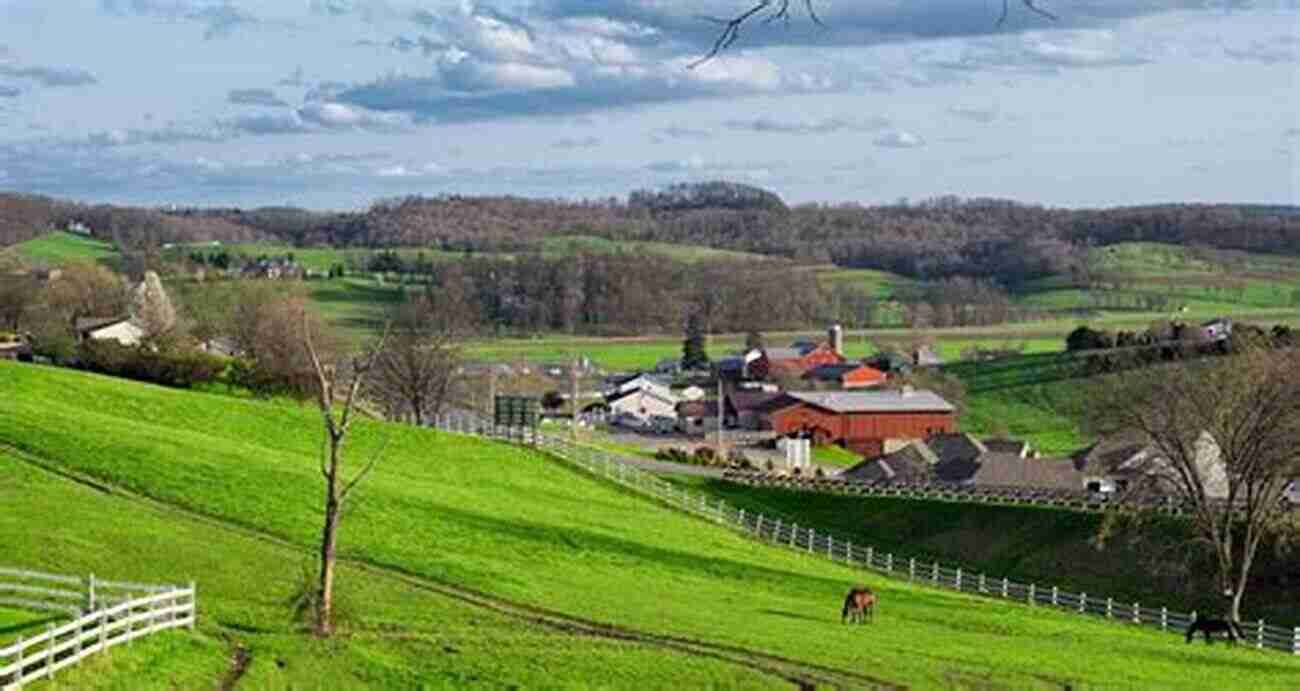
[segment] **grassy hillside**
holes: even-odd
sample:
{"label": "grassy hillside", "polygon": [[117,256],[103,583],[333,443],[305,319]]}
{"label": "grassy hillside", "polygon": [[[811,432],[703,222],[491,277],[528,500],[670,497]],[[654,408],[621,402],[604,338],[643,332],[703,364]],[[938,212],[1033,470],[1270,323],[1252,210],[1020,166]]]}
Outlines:
{"label": "grassy hillside", "polygon": [[1077,361],[1068,353],[1037,353],[988,362],[958,362],[944,366],[944,371],[958,378],[965,385],[967,396],[960,422],[962,430],[982,436],[1005,435],[1030,441],[1036,449],[1047,455],[1064,455],[1075,451],[1094,441],[1082,429],[1084,397]]}
{"label": "grassy hillside", "polygon": [[[1054,584],[1067,589],[1113,597],[1120,602],[1159,603],[1188,610],[1220,607],[1212,567],[1193,568],[1191,576],[1173,571],[1160,572],[1152,568],[1151,558],[1160,553],[1151,544],[1185,551],[1189,539],[1177,521],[1152,526],[1151,535],[1158,536],[1142,549],[1135,548],[1128,535],[1118,536],[1102,551],[1091,544],[1099,529],[1101,516],[1039,508],[988,506],[888,498],[861,498],[748,487],[712,480],[679,477],[675,482],[702,490],[747,509],[826,528],[843,537],[922,560],[935,560],[1026,582]],[[1300,569],[1300,555],[1279,557],[1266,548],[1255,571],[1258,576],[1247,599],[1244,618],[1249,621],[1262,617],[1275,625],[1300,625],[1300,606],[1286,582],[1273,577]]]}
{"label": "grassy hillside", "polygon": [[[741,667],[652,650],[614,641],[580,637],[486,609],[473,608],[456,599],[373,569],[345,565],[339,577],[341,612],[347,622],[345,638],[325,644],[302,634],[288,607],[302,581],[302,569],[311,559],[310,551],[121,493],[107,494],[20,462],[15,456],[0,452],[0,498],[7,510],[0,514],[0,529],[7,535],[28,535],[30,539],[7,542],[5,560],[45,569],[145,581],[199,581],[200,615],[197,633],[174,632],[151,637],[56,676],[60,688],[173,689],[212,688],[229,673],[235,647],[243,647],[252,660],[239,687],[248,689],[389,687],[536,686],[583,682],[595,685],[626,684],[639,677],[656,676],[663,682],[693,686],[762,687],[771,681]],[[60,506],[60,520],[37,533],[26,529],[51,506]]]}
{"label": "grassy hillside", "polygon": [[[714,647],[742,648],[752,660],[770,653],[816,666],[836,678],[875,679],[922,688],[1033,688],[1096,684],[1286,687],[1300,670],[1300,660],[1184,644],[1169,636],[869,577],[886,604],[873,629],[841,627],[836,619],[843,590],[865,575],[812,557],[767,547],[598,482],[529,451],[411,428],[362,423],[349,450],[353,465],[385,449],[380,469],[364,485],[343,528],[343,553],[355,563],[386,574],[471,588],[496,598],[612,624],[649,636],[688,639]],[[139,492],[177,509],[200,513],[227,532],[236,525],[276,541],[292,554],[309,549],[318,531],[317,419],[311,409],[154,388],[72,372],[0,364],[0,391],[23,393],[0,396],[0,440],[53,467]],[[270,593],[250,588],[228,556],[248,550],[241,542],[203,550],[208,568],[188,567],[200,580],[200,592],[220,593],[227,578],[262,607],[232,607],[224,618],[259,635],[282,610],[289,584],[260,578]],[[376,605],[376,620],[437,635],[443,625],[419,603],[398,610]],[[67,562],[33,538],[17,557],[40,567],[85,570],[90,564]],[[121,568],[137,572],[164,569],[172,549],[135,554],[124,548]],[[305,651],[301,639],[266,634],[269,640],[308,659],[327,647],[353,647],[351,639]],[[355,653],[373,666],[402,660],[400,652],[377,646]],[[650,686],[668,686],[674,662],[665,659],[647,672]],[[26,516],[47,505],[38,486],[28,492]],[[134,530],[130,518],[100,521],[103,530]],[[406,677],[376,674],[365,682],[399,687]],[[467,652],[446,665],[473,664],[477,656]],[[364,581],[352,571],[342,581],[360,589]],[[583,678],[576,674],[557,679],[561,685]]]}
{"label": "grassy hillside", "polygon": [[97,261],[115,258],[117,254],[116,249],[109,243],[96,239],[62,231],[56,231],[19,244],[14,247],[19,257],[26,260],[45,263],[54,266],[79,261]]}

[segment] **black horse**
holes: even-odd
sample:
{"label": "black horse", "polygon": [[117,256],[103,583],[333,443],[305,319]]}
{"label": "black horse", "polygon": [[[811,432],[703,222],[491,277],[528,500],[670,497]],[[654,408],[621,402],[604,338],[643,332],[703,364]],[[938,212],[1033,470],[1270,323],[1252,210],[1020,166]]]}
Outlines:
{"label": "black horse", "polygon": [[846,596],[842,610],[842,623],[862,623],[874,619],[874,608],[878,600],[877,596],[868,587],[858,586],[851,589]]}
{"label": "black horse", "polygon": [[1207,644],[1212,644],[1212,634],[1224,633],[1231,646],[1235,644],[1243,635],[1237,623],[1227,619],[1202,619],[1198,614],[1186,631],[1186,642],[1190,644],[1198,631],[1202,633]]}

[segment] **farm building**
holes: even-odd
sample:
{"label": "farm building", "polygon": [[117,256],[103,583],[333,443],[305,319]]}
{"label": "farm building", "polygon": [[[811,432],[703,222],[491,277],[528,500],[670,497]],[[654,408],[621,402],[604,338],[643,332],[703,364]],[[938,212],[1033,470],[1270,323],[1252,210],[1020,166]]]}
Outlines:
{"label": "farm building", "polygon": [[756,389],[745,389],[732,392],[726,398],[726,415],[728,425],[741,429],[752,430],[760,430],[764,428],[766,407],[775,401],[780,401],[786,398],[783,393]]}
{"label": "farm building", "polygon": [[677,419],[676,407],[678,402],[671,394],[664,395],[651,388],[645,388],[621,392],[608,397],[606,401],[613,422],[636,427],[650,426],[653,418]]}
{"label": "farm building", "polygon": [[782,435],[807,434],[821,444],[838,444],[866,456],[880,456],[892,447],[901,448],[903,441],[922,440],[937,434],[956,433],[956,414],[954,406],[933,392],[905,389],[898,391],[868,391],[792,393],[766,416],[771,429]]}
{"label": "farm building", "polygon": [[841,389],[849,389],[868,388],[884,384],[887,378],[886,374],[870,366],[854,363],[837,363],[817,366],[805,374],[804,378],[808,380],[830,384]]}
{"label": "farm building", "polygon": [[131,346],[139,344],[146,334],[130,317],[116,317],[114,318],[83,318],[76,321],[75,327],[79,341],[92,340],[114,340],[125,346]]}
{"label": "farm building", "polygon": [[718,417],[719,401],[715,399],[701,399],[679,403],[676,410],[679,430],[686,433],[697,433],[718,430]]}
{"label": "farm building", "polygon": [[1010,452],[993,450],[972,436],[960,434],[940,434],[921,441],[915,441],[898,450],[875,459],[865,461],[845,471],[842,476],[848,479],[871,482],[914,483],[942,483],[991,487],[1011,487],[1078,490],[1085,489],[1083,474],[1075,468],[1072,459],[1038,459],[1014,450]]}
{"label": "farm building", "polygon": [[610,378],[606,382],[609,388],[607,395],[612,396],[638,390],[649,390],[663,398],[672,398],[670,382],[667,378],[643,373],[618,376]]}
{"label": "farm building", "polygon": [[[1177,469],[1155,448],[1136,435],[1129,434],[1103,440],[1073,458],[1075,469],[1081,473],[1085,487],[1091,491],[1108,493],[1123,489],[1139,481],[1157,491],[1169,491],[1169,487],[1161,488],[1166,484],[1172,486],[1179,482]],[[1207,496],[1218,499],[1226,498],[1228,494],[1228,478],[1217,444],[1208,432],[1203,432],[1194,444],[1195,463]]]}

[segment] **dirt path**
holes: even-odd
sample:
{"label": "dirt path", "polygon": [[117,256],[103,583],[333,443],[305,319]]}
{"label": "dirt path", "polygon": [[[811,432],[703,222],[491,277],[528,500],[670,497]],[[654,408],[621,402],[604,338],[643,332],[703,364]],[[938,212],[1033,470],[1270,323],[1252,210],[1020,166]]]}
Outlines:
{"label": "dirt path", "polygon": [[[906,689],[904,685],[853,671],[794,659],[737,645],[664,634],[657,634],[619,625],[591,620],[481,592],[368,560],[340,557],[339,562],[375,575],[397,580],[407,585],[469,605],[573,635],[590,636],[654,647],[694,656],[720,660],[783,679],[800,689],[831,688],[856,689]],[[125,488],[69,471],[48,460],[0,442],[0,448],[33,467],[104,493],[161,511],[180,515],[219,529],[295,551],[308,550],[310,546],[295,543],[277,535],[175,504],[138,494]],[[232,640],[234,647],[231,667],[220,683],[222,691],[234,689],[253,658],[240,642]]]}

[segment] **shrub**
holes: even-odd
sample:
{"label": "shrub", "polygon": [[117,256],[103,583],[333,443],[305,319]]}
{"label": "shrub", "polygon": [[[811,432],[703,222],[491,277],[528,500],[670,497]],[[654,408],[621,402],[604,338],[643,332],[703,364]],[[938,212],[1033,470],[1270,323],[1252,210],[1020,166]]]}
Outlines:
{"label": "shrub", "polygon": [[226,362],[220,358],[195,351],[153,351],[144,348],[125,346],[115,341],[86,341],[77,347],[78,360],[83,368],[105,374],[178,388],[189,388],[195,384],[211,382],[219,377],[226,367]]}
{"label": "shrub", "polygon": [[712,447],[702,446],[695,449],[694,456],[696,463],[700,465],[713,465],[717,460],[717,454]]}

